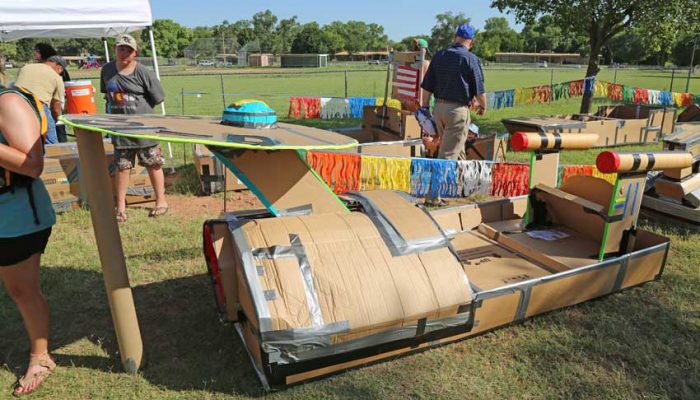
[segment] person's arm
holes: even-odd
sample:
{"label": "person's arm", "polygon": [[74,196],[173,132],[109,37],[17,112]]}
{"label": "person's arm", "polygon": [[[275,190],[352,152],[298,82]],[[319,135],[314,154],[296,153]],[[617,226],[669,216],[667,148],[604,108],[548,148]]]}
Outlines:
{"label": "person's arm", "polygon": [[430,99],[433,93],[436,82],[435,83],[436,76],[435,78],[436,73],[435,71],[434,64],[430,63],[422,81],[421,86],[423,90],[422,97],[422,103],[423,107],[429,108],[430,104]]}
{"label": "person's arm", "polygon": [[473,89],[477,99],[478,103],[477,115],[483,115],[487,108],[487,101],[485,92],[483,71],[480,63],[477,57],[473,56],[472,61],[473,59],[472,72],[474,88]]}
{"label": "person's arm", "polygon": [[150,71],[144,70],[147,72],[145,77],[146,79],[146,89],[145,93],[148,100],[151,106],[154,107],[161,103],[165,100],[165,93],[161,83],[158,79],[155,74]]}
{"label": "person's arm", "polygon": [[487,106],[487,102],[486,95],[485,93],[481,93],[481,94],[477,96],[478,105],[477,112],[478,115],[483,115],[486,110]]}
{"label": "person's arm", "polygon": [[54,99],[51,100],[50,107],[51,114],[54,120],[54,121],[58,121],[58,118],[61,114],[62,102],[54,98]]}
{"label": "person's arm", "polygon": [[0,144],[0,167],[33,178],[38,178],[43,170],[44,162],[42,142],[39,131],[40,127],[34,111],[28,103],[17,94],[5,94],[0,97],[0,129],[9,145]]}

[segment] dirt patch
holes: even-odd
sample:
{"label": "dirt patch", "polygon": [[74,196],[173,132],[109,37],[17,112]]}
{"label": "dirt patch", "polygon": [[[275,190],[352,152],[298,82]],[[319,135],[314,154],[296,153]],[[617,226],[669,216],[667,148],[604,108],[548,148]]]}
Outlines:
{"label": "dirt patch", "polygon": [[[224,212],[224,198],[223,194],[218,194],[214,196],[191,196],[167,194],[167,200],[169,204],[169,214],[174,215],[191,217],[202,216],[218,216]],[[262,209],[266,208],[262,204],[252,192],[248,190],[232,192],[226,193],[226,212],[241,210],[254,209]],[[154,202],[134,205],[129,207],[153,208]]]}

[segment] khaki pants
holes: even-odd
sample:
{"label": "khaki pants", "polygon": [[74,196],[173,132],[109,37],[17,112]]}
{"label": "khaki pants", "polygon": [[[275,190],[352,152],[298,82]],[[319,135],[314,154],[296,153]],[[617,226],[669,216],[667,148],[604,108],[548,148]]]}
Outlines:
{"label": "khaki pants", "polygon": [[468,135],[470,123],[470,108],[456,104],[437,101],[434,106],[433,115],[436,123],[438,135],[441,137],[438,158],[452,160],[465,159],[466,155],[464,150]]}

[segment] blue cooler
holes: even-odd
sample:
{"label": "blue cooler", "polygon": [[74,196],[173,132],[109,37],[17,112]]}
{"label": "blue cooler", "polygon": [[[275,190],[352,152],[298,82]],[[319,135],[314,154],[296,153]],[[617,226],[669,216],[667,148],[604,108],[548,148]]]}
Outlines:
{"label": "blue cooler", "polygon": [[276,112],[263,101],[253,100],[240,100],[226,107],[224,110],[221,123],[227,125],[249,128],[269,128],[274,127],[277,121]]}

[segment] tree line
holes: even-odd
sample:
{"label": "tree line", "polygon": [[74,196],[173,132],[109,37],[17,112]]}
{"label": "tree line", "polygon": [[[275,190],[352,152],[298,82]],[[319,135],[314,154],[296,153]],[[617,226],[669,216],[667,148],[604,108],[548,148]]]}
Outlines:
{"label": "tree line", "polygon": [[[250,52],[289,53],[322,53],[335,54],[343,51],[353,54],[366,51],[409,50],[415,38],[425,38],[434,52],[449,45],[458,26],[471,20],[462,13],[445,12],[436,15],[434,27],[427,33],[417,33],[398,41],[391,41],[380,24],[352,20],[347,22],[335,21],[322,26],[315,22],[301,24],[296,17],[280,19],[268,9],[245,19],[232,22],[225,20],[219,25],[189,28],[169,19],[154,20],[153,29],[157,52],[161,57],[176,58],[189,56],[210,57],[224,53],[235,53],[243,47]],[[478,32],[473,51],[484,60],[494,60],[496,52],[546,52],[577,53],[586,56],[591,55],[590,36],[586,29],[577,29],[575,3],[597,3],[601,0],[583,0],[564,3],[573,4],[570,10],[553,10],[533,14],[530,8],[538,1],[526,0],[493,1],[495,7],[508,11],[513,11],[524,25],[520,32],[516,31],[504,17],[489,18]],[[693,45],[700,35],[697,30],[665,29],[662,23],[650,29],[650,24],[631,24],[613,35],[597,49],[600,61],[606,64],[630,64],[663,65],[669,63],[681,66],[689,65]],[[98,39],[53,39],[49,40],[61,54],[72,55],[85,51],[101,55],[104,43]],[[30,60],[35,43],[46,40],[24,39],[16,42],[0,43],[0,52],[10,59]],[[148,33],[144,31],[136,38],[148,44]],[[145,44],[141,49],[141,55],[150,56],[150,48]],[[562,22],[562,15],[568,12],[570,17]],[[695,64],[700,63],[700,54],[696,54]]]}

